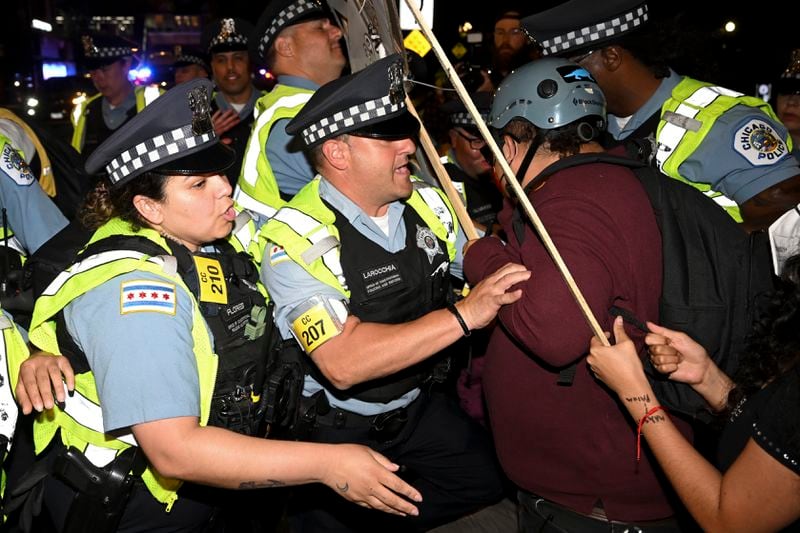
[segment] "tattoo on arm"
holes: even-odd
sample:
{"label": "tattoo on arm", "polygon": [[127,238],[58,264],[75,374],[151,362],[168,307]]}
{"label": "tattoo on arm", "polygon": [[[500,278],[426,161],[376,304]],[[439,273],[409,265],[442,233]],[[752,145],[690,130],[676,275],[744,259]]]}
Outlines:
{"label": "tattoo on arm", "polygon": [[341,487],[337,482],[336,486],[337,488],[340,492],[345,493],[349,491],[349,485],[346,481],[343,486],[342,484]]}
{"label": "tattoo on arm", "polygon": [[270,480],[263,481],[249,481],[240,483],[239,489],[253,489],[268,488],[285,486],[284,482],[277,480]]}
{"label": "tattoo on arm", "polygon": [[644,422],[646,424],[653,424],[666,421],[666,417],[660,414],[653,414],[648,417]]}
{"label": "tattoo on arm", "polygon": [[625,401],[630,403],[637,402],[643,402],[646,404],[650,402],[651,400],[649,394],[642,394],[644,395],[625,397],[624,399]]}

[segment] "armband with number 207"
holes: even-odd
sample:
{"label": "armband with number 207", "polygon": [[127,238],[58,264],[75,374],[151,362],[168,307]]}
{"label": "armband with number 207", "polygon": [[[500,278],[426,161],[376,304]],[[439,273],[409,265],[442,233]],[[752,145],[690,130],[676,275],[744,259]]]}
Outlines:
{"label": "armband with number 207", "polygon": [[315,295],[292,310],[287,317],[290,324],[292,334],[306,353],[310,353],[323,344],[343,331],[347,313],[342,301],[333,301],[327,297],[320,295]]}

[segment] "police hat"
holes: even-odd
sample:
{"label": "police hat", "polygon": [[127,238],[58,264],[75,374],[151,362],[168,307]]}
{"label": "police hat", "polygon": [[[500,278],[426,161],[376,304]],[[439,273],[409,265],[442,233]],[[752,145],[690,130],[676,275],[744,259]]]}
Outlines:
{"label": "police hat", "polygon": [[201,39],[203,48],[209,56],[217,53],[248,50],[248,42],[253,29],[252,25],[246,20],[239,18],[222,18],[212,22],[205,27]]}
{"label": "police hat", "polygon": [[293,135],[300,134],[304,143],[310,148],[328,139],[347,133],[358,136],[391,140],[413,137],[419,132],[419,122],[406,108],[402,57],[398,53],[381,59],[353,74],[333,80],[316,91],[308,102],[286,127],[286,132]]}
{"label": "police hat", "polygon": [[131,42],[119,36],[113,35],[91,33],[87,33],[80,36],[80,41],[82,53],[81,62],[86,70],[94,70],[104,66],[109,65],[125,57],[132,56],[134,52],[134,47]]}
{"label": "police hat", "polygon": [[320,0],[271,0],[259,18],[255,30],[252,35],[250,48],[251,57],[264,64],[267,53],[275,38],[284,28],[310,20],[329,17],[329,13],[325,8]]}
{"label": "police hat", "polygon": [[638,28],[648,20],[648,5],[641,0],[570,0],[551,9],[525,17],[522,21],[522,25],[532,39],[539,43],[543,49],[543,55],[555,55],[570,57],[616,39]]}
{"label": "police hat", "polygon": [[198,78],[181,84],[166,92],[117,130],[92,153],[86,163],[86,172],[95,173],[104,168],[113,186],[119,186],[145,172],[154,171],[163,174],[177,174],[188,175],[201,173],[220,172],[230,167],[236,157],[234,151],[219,142],[211,123],[209,95],[213,85],[208,79]]}
{"label": "police hat", "polygon": [[205,70],[208,75],[211,71],[205,53],[200,48],[194,47],[181,47],[179,52],[173,64],[173,68],[178,68],[193,65],[199,66]]}
{"label": "police hat", "polygon": [[775,84],[775,94],[800,94],[800,49],[794,49],[789,64]]}
{"label": "police hat", "polygon": [[[444,103],[441,107],[442,112],[446,114],[452,127],[459,127],[471,129],[477,129],[477,126],[473,118],[460,98],[454,98]],[[487,92],[476,92],[469,95],[478,112],[485,123],[491,109],[492,98],[492,94]]]}

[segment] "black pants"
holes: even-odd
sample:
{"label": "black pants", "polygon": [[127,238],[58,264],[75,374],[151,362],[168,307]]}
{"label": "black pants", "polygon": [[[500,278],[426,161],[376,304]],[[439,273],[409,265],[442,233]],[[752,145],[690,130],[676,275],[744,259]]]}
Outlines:
{"label": "black pants", "polygon": [[681,531],[677,521],[670,519],[657,521],[636,523],[626,523],[595,518],[581,514],[532,494],[520,490],[518,497],[518,519],[520,533],[673,533],[677,533]]}
{"label": "black pants", "polygon": [[503,495],[503,482],[488,432],[463,413],[456,403],[442,394],[434,393],[417,400],[421,404],[411,408],[408,422],[397,438],[388,443],[373,442],[364,428],[317,428],[312,437],[313,441],[337,443],[347,442],[364,444],[382,453],[405,469],[401,476],[423,494],[423,501],[417,504],[419,517],[397,517],[380,512],[361,508],[347,501],[324,486],[299,487],[294,494],[290,519],[293,533],[363,531],[387,533],[397,531],[408,532],[425,530],[457,518],[499,501]]}

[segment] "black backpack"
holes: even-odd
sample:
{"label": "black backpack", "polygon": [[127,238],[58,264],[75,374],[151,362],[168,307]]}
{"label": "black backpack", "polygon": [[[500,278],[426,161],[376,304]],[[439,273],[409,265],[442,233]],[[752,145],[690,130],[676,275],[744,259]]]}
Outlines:
{"label": "black backpack", "polygon": [[[704,346],[716,364],[730,376],[734,373],[755,316],[758,296],[774,289],[771,254],[766,232],[748,233],[712,200],[693,187],[663,174],[650,165],[630,158],[601,153],[578,154],[548,166],[534,181],[534,185],[558,170],[587,163],[603,162],[631,168],[642,184],[651,202],[662,237],[663,261],[663,282],[659,310],[659,323],[666,327],[684,332]],[[703,399],[687,385],[671,381],[652,367],[647,358],[645,368],[654,390],[662,404],[672,410],[706,422],[712,421],[712,417]],[[641,328],[643,324],[624,309],[612,308],[610,312]]]}

